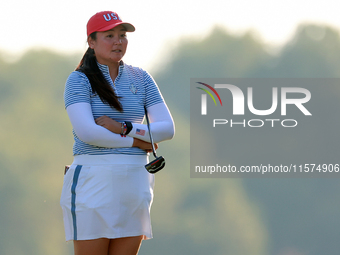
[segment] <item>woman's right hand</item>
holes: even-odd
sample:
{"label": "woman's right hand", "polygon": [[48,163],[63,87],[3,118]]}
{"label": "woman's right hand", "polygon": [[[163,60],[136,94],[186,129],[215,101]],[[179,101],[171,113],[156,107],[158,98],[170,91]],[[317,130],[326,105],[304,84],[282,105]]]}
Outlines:
{"label": "woman's right hand", "polygon": [[[147,152],[152,152],[152,147],[151,143],[147,142],[144,141],[137,138],[134,138],[134,139],[132,147],[137,147],[141,149],[146,151]],[[159,149],[158,148],[158,144],[156,143],[154,143],[155,150]]]}

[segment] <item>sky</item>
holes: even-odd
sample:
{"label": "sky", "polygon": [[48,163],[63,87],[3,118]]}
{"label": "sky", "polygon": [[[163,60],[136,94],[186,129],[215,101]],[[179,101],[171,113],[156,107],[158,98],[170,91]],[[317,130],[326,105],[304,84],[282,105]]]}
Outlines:
{"label": "sky", "polygon": [[311,1],[303,0],[287,0],[283,1],[263,0],[254,1],[248,0],[227,1],[217,0],[212,0],[201,2],[190,0],[174,0],[170,1],[150,0],[111,1],[107,0],[60,0],[56,1],[46,0],[1,0],[0,15],[0,29],[1,33],[0,46],[0,55],[10,60],[14,60],[30,48],[45,48],[65,54],[83,53],[87,49],[86,38],[86,24],[89,18],[98,11],[111,10],[117,12],[123,21],[130,22],[136,27],[136,31],[128,34],[129,44],[127,52],[124,59],[127,63],[144,68],[150,68],[160,63],[172,54],[180,38],[187,37],[204,38],[215,25],[223,26],[229,33],[240,34],[251,30],[268,45],[281,45],[291,38],[298,24],[305,23],[317,23],[331,26],[340,31],[340,23],[339,12],[340,2],[336,0]]}

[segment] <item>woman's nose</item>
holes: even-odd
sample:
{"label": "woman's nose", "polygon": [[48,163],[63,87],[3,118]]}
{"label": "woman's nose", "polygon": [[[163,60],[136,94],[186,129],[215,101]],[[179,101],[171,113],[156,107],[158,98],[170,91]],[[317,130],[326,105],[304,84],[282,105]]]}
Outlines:
{"label": "woman's nose", "polygon": [[114,41],[115,44],[121,44],[122,43],[122,39],[120,38],[116,38]]}

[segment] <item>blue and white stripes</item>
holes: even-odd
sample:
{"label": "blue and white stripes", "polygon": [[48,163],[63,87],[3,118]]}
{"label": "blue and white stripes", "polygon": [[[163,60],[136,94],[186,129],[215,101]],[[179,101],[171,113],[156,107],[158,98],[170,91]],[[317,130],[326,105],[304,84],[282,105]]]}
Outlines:
{"label": "blue and white stripes", "polygon": [[[108,105],[103,103],[99,97],[92,92],[91,85],[85,74],[78,71],[72,72],[68,78],[65,86],[64,99],[66,108],[70,105],[76,103],[87,103],[91,104],[93,116],[96,118],[105,115],[119,122],[130,121],[133,123],[142,123],[144,118],[144,104],[147,108],[153,105],[163,102],[163,98],[159,90],[157,85],[151,76],[145,71],[137,67],[127,65],[121,62],[118,75],[114,82],[111,79],[108,66],[102,65],[98,63],[99,68],[106,79],[114,89],[117,96],[121,97],[120,101],[123,107],[123,113],[119,112]],[[91,155],[112,154],[123,154],[142,155],[146,152],[135,147],[129,148],[105,148],[87,144],[81,141],[73,131],[75,143],[73,149],[73,154],[78,155],[87,154]]]}

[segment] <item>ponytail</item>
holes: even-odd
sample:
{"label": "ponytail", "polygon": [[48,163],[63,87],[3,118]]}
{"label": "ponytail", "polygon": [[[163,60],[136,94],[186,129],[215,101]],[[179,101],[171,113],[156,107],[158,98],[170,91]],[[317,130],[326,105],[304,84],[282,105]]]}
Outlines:
{"label": "ponytail", "polygon": [[[93,92],[98,94],[98,95],[103,102],[109,104],[113,108],[120,112],[124,111],[123,110],[122,106],[118,99],[121,97],[117,97],[113,89],[103,75],[98,66],[94,50],[89,47],[85,53],[83,57],[75,70],[82,72],[86,75],[90,82]],[[96,31],[89,36],[95,40],[96,38]]]}

